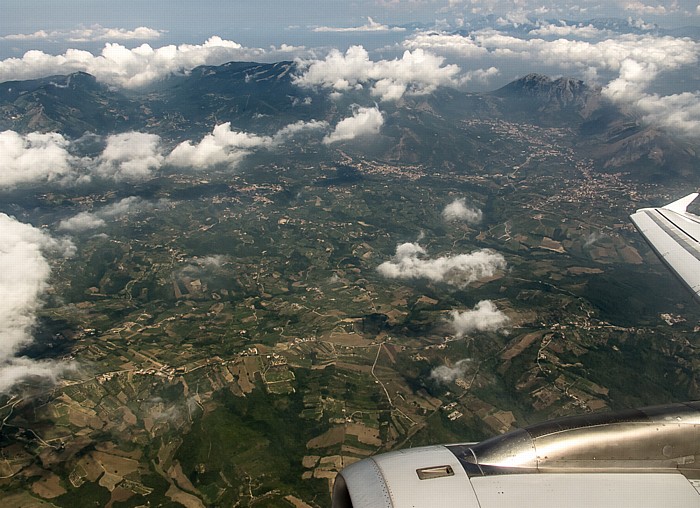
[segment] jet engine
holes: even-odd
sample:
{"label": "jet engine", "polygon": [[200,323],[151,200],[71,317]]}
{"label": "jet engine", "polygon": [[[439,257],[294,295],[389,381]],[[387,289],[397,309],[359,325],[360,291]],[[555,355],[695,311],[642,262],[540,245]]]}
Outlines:
{"label": "jet engine", "polygon": [[336,477],[333,493],[333,508],[521,508],[598,507],[673,508],[700,507],[700,401],[616,412],[600,413],[557,419],[519,429],[478,443],[442,445],[395,451],[362,460],[343,469]]}

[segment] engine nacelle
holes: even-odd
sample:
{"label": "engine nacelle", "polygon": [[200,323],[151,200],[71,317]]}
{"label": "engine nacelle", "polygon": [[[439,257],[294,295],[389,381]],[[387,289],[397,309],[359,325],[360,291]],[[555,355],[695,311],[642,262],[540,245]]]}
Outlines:
{"label": "engine nacelle", "polygon": [[443,445],[396,451],[365,459],[347,467],[337,475],[333,492],[333,508],[402,508],[406,507],[475,508],[610,507],[700,507],[700,445],[700,403],[695,402],[558,419],[527,427],[478,443]]}

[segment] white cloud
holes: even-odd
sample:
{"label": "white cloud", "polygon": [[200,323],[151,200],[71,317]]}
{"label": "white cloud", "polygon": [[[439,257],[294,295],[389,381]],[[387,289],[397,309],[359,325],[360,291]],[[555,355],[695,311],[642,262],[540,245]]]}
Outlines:
{"label": "white cloud", "polygon": [[184,44],[179,46],[172,45],[154,48],[147,44],[130,49],[116,43],[107,43],[97,56],[85,50],[70,49],[61,55],[52,55],[36,50],[29,51],[20,58],[10,58],[0,61],[0,82],[4,81],[32,79],[54,75],[64,75],[79,71],[86,72],[94,76],[101,82],[122,87],[133,88],[144,86],[162,79],[172,74],[187,72],[196,67],[204,65],[219,65],[232,61],[254,61],[262,59],[288,59],[302,52],[304,48],[283,45],[278,48],[272,47],[268,50],[257,48],[247,48],[237,43],[214,36],[201,45]]}
{"label": "white cloud", "polygon": [[420,245],[414,243],[405,243],[397,246],[395,257],[379,265],[377,269],[380,274],[388,278],[409,279],[427,279],[434,282],[442,282],[462,288],[475,281],[495,275],[497,271],[506,269],[506,259],[499,253],[486,249],[475,251],[469,254],[462,254],[451,256],[443,256],[435,259],[425,258],[426,252]]}
{"label": "white cloud", "polygon": [[69,143],[60,133],[32,133],[23,135],[10,130],[0,132],[0,185],[4,187],[11,187],[25,183],[41,181],[65,181],[74,175],[71,166],[73,158],[67,150]]}
{"label": "white cloud", "polygon": [[384,123],[384,117],[378,108],[364,108],[360,107],[355,110],[352,116],[341,120],[336,126],[332,133],[327,136],[323,139],[323,143],[327,144],[354,139],[358,137],[379,133],[381,128]]}
{"label": "white cloud", "polygon": [[74,233],[78,233],[100,228],[106,226],[106,220],[124,217],[130,214],[159,208],[168,204],[169,200],[147,201],[135,196],[129,196],[93,212],[83,211],[72,217],[61,221],[58,226],[58,230]]}
{"label": "white cloud", "polygon": [[263,137],[249,133],[231,130],[230,122],[214,126],[213,132],[205,136],[199,143],[195,144],[191,141],[182,142],[171,152],[165,161],[170,165],[182,167],[203,168],[214,166],[225,163],[231,165],[235,165],[247,155],[251,153],[251,149],[273,143],[271,137]]}
{"label": "white cloud", "polygon": [[[506,64],[515,61],[528,62],[549,70],[556,69],[563,73],[578,73],[588,79],[598,79],[605,74],[614,76],[603,88],[603,93],[612,100],[641,114],[645,120],[682,135],[694,138],[700,137],[698,126],[700,118],[696,104],[700,97],[698,93],[689,92],[665,97],[647,93],[649,86],[665,72],[685,69],[694,70],[700,60],[700,43],[691,39],[649,34],[624,34],[591,41],[571,40],[560,37],[554,40],[546,40],[542,38],[522,38],[494,30],[482,30],[463,36],[452,34],[440,34],[420,33],[403,42],[404,47],[414,51],[419,49],[466,59],[485,59]],[[584,34],[592,35],[590,28],[580,27]],[[469,80],[467,75],[459,81],[463,83]],[[658,112],[667,107],[665,115]]]}
{"label": "white cloud", "polygon": [[301,132],[318,130],[327,128],[328,124],[323,121],[308,121],[310,122],[299,121],[284,127],[271,136],[262,136],[240,131],[233,131],[229,122],[215,126],[211,134],[206,135],[200,142],[195,144],[191,141],[182,142],[167,156],[166,163],[179,167],[204,168],[224,164],[234,166],[253,151],[258,148],[270,148],[278,145],[292,138]]}
{"label": "white cloud", "polygon": [[[284,127],[271,136],[264,136],[231,130],[230,123],[219,125],[199,143],[186,141],[177,146],[166,158],[162,152],[161,139],[158,135],[131,131],[105,137],[105,149],[94,159],[73,157],[69,151],[71,142],[58,133],[34,133],[22,135],[12,131],[0,132],[0,186],[11,187],[26,183],[56,181],[62,184],[90,181],[93,176],[118,181],[137,182],[151,179],[165,162],[175,166],[186,166],[201,168],[223,163],[234,164],[258,147],[270,148],[291,140],[302,133],[329,129],[327,121],[297,121]],[[101,227],[99,223],[84,215],[63,221],[62,229],[75,231]]]}
{"label": "white cloud", "polygon": [[107,136],[106,146],[99,158],[96,170],[98,175],[118,181],[142,181],[150,178],[155,170],[159,169],[164,159],[160,151],[160,139],[159,135],[136,132],[129,132]]}
{"label": "white cloud", "polygon": [[207,272],[216,272],[222,268],[227,263],[231,261],[228,255],[210,255],[208,256],[193,258],[189,260],[188,264],[183,267],[180,271],[183,274],[190,276],[203,276]]}
{"label": "white cloud", "polygon": [[402,32],[406,29],[402,27],[392,27],[376,22],[370,17],[368,17],[368,22],[364,25],[356,27],[335,27],[321,26],[313,29],[314,32],[389,32],[387,31],[396,32]]}
{"label": "white cloud", "polygon": [[534,36],[549,37],[564,37],[583,38],[587,39],[592,38],[602,37],[606,32],[598,29],[591,25],[582,26],[568,25],[564,24],[560,25],[549,23],[530,31],[529,34]]}
{"label": "white cloud", "polygon": [[647,23],[641,18],[634,19],[630,16],[628,16],[627,21],[629,25],[641,30],[648,30],[646,31],[654,30],[657,26],[652,23]]}
{"label": "white cloud", "polygon": [[101,218],[116,218],[125,216],[132,213],[136,213],[160,208],[169,205],[170,201],[166,199],[161,199],[157,201],[148,201],[136,196],[130,196],[105,206],[97,212]]}
{"label": "white cloud", "polygon": [[474,224],[481,222],[483,215],[482,211],[477,208],[473,208],[466,205],[466,198],[460,198],[456,199],[445,207],[442,213],[443,218],[448,221],[463,221]]}
{"label": "white cloud", "polygon": [[123,28],[113,28],[103,27],[99,25],[94,25],[88,28],[84,27],[70,30],[54,30],[50,31],[42,30],[37,31],[30,34],[12,34],[0,37],[0,40],[26,41],[31,40],[65,40],[72,42],[111,41],[138,40],[152,40],[160,38],[164,31],[141,26],[131,30]]}
{"label": "white cloud", "polygon": [[298,85],[304,87],[318,87],[329,88],[337,92],[344,92],[369,85],[371,93],[383,101],[391,101],[399,99],[405,94],[422,94],[431,92],[439,85],[456,85],[455,79],[460,70],[456,65],[444,65],[444,59],[419,49],[412,51],[405,51],[400,59],[371,61],[367,52],[362,46],[352,46],[344,54],[334,49],[322,60],[296,61],[302,71],[293,81]]}
{"label": "white cloud", "polygon": [[440,54],[444,54],[457,56],[469,59],[475,59],[489,54],[489,48],[478,43],[473,37],[456,34],[421,32],[406,40],[402,43],[404,47],[414,50],[421,49]]}
{"label": "white cloud", "polygon": [[58,226],[58,230],[72,232],[81,232],[99,228],[105,226],[106,224],[104,220],[88,212],[81,212],[70,218],[61,221]]}
{"label": "white cloud", "polygon": [[451,367],[444,365],[434,368],[431,372],[430,377],[439,382],[446,383],[450,383],[460,378],[464,378],[467,372],[473,364],[472,359],[462,359],[457,362]]}
{"label": "white cloud", "polygon": [[493,77],[500,75],[500,70],[494,66],[484,69],[478,69],[466,72],[460,80],[460,83],[463,84],[467,83],[471,81],[476,81],[485,84],[489,82]]}
{"label": "white cloud", "polygon": [[632,106],[641,113],[644,121],[650,124],[660,126],[670,132],[684,136],[691,135],[696,139],[700,139],[700,92],[687,92],[666,96],[660,96],[656,94],[642,94],[632,101]]}
{"label": "white cloud", "polygon": [[119,217],[127,214],[131,212],[140,210],[144,208],[150,208],[154,205],[136,196],[130,196],[105,206],[101,209],[99,211],[100,216],[107,218]]}
{"label": "white cloud", "polygon": [[476,332],[484,332],[488,331],[493,332],[500,330],[508,324],[509,319],[491,300],[482,300],[476,304],[472,310],[451,312],[451,325],[456,336],[461,337]]}
{"label": "white cloud", "polygon": [[678,10],[678,2],[672,1],[668,9],[663,5],[648,5],[638,0],[632,0],[624,3],[623,7],[625,10],[632,11],[639,14],[652,15],[656,15],[661,16]]}
{"label": "white cloud", "polygon": [[68,37],[68,41],[106,41],[129,40],[152,40],[160,38],[163,32],[162,30],[158,30],[142,26],[132,30],[128,30],[123,28],[106,28],[98,26],[90,28],[76,31]]}
{"label": "white cloud", "polygon": [[[422,33],[403,42],[404,46],[414,50],[418,49],[464,57],[474,58],[487,56],[491,59],[509,59],[516,58],[566,69],[586,69],[592,66],[604,70],[619,72],[623,61],[630,60],[654,65],[660,70],[671,70],[697,63],[700,44],[689,39],[664,36],[626,34],[593,42],[559,38],[551,41],[540,38],[525,39],[493,30],[482,30],[466,36],[450,34],[434,34]],[[648,80],[654,79],[651,75]]]}
{"label": "white cloud", "polygon": [[196,264],[204,268],[214,269],[219,268],[230,260],[228,256],[224,255],[210,255],[202,257],[195,260]]}
{"label": "white cloud", "polygon": [[58,32],[48,32],[44,30],[39,30],[30,34],[9,34],[0,38],[0,40],[14,40],[18,41],[31,40],[42,40],[51,38],[53,34]]}
{"label": "white cloud", "polygon": [[282,128],[272,136],[272,141],[273,145],[280,144],[294,138],[298,134],[308,131],[323,130],[328,128],[328,123],[324,121],[310,120],[312,121],[298,121]]}
{"label": "white cloud", "polygon": [[508,12],[503,16],[499,17],[496,21],[496,25],[505,26],[512,26],[517,28],[521,25],[527,25],[529,22],[528,13],[521,9]]}
{"label": "white cloud", "polygon": [[160,139],[157,135],[131,132],[108,136],[104,150],[98,158],[92,160],[87,158],[80,159],[69,154],[70,142],[59,133],[33,133],[22,135],[12,131],[0,132],[0,165],[3,170],[0,174],[0,185],[10,187],[22,184],[48,181],[68,184],[90,179],[90,174],[119,181],[138,181],[150,178],[162,163],[163,157],[160,153]]}
{"label": "white cloud", "polygon": [[0,250],[0,290],[3,295],[0,305],[0,334],[3,338],[0,342],[0,392],[7,392],[21,379],[38,376],[53,379],[66,367],[50,361],[35,361],[28,358],[16,356],[22,347],[29,345],[32,341],[32,331],[36,321],[36,314],[42,304],[42,298],[48,287],[50,267],[44,253],[58,252],[64,255],[72,255],[75,247],[68,242],[55,240],[41,230],[20,222],[4,214],[0,214],[0,228],[3,240]]}

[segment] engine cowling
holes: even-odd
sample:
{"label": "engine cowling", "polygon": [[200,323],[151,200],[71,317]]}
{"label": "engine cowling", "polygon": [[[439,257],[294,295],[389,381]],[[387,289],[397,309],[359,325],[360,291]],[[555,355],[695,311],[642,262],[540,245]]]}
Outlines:
{"label": "engine cowling", "polygon": [[393,508],[407,506],[440,506],[445,508],[479,506],[478,502],[470,486],[469,479],[457,456],[444,446],[432,446],[391,452],[366,459],[346,467],[336,478],[333,493],[333,508]]}
{"label": "engine cowling", "polygon": [[333,508],[399,508],[410,507],[473,508],[544,507],[551,506],[588,507],[592,506],[681,507],[700,507],[700,414],[700,402],[691,402],[624,411],[594,414],[558,419],[527,427],[477,443],[443,445],[396,451],[365,459],[349,466],[338,474],[333,490]]}

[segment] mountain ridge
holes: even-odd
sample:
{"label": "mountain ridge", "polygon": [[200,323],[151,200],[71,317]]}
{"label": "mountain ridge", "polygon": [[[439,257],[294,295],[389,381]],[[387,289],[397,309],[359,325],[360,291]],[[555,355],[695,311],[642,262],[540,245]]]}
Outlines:
{"label": "mountain ridge", "polygon": [[[119,91],[100,83],[92,76],[82,72],[33,80],[0,83],[0,130],[10,129],[21,133],[55,131],[76,139],[86,133],[104,135],[131,130],[155,133],[174,142],[200,137],[210,132],[215,125],[229,122],[234,129],[268,135],[295,121],[326,120],[332,125],[342,120],[356,104],[372,107],[375,100],[367,90],[356,90],[332,100],[324,90],[298,87],[294,82],[295,62],[285,61],[275,63],[231,62],[218,66],[199,66],[186,75],[172,76],[143,91]],[[625,170],[642,160],[655,170],[687,172],[697,158],[664,133],[643,125],[606,99],[599,89],[577,79],[531,73],[489,93],[471,93],[442,86],[430,94],[404,97],[397,102],[379,104],[387,119],[381,135],[372,144],[372,156],[410,164],[418,159],[412,151],[423,152],[433,145],[432,163],[441,165],[440,150],[449,150],[453,143],[472,143],[477,150],[481,140],[460,138],[453,125],[466,121],[495,119],[512,122],[570,129],[576,143],[612,170]]]}

